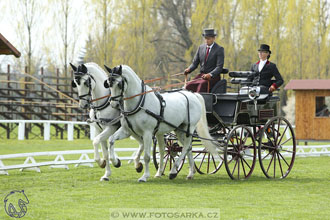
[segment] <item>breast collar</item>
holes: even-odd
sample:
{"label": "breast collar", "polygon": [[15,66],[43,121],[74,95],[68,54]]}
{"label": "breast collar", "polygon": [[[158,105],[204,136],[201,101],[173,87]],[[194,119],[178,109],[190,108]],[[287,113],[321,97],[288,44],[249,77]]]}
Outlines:
{"label": "breast collar", "polygon": [[141,90],[142,95],[141,95],[138,103],[134,109],[130,111],[125,111],[124,108],[123,99],[123,95],[122,98],[119,102],[120,104],[120,108],[121,112],[125,117],[128,116],[133,115],[139,112],[142,108],[144,106],[146,94],[145,92],[146,88],[146,84],[145,86],[143,79],[141,82],[141,84],[142,92]]}

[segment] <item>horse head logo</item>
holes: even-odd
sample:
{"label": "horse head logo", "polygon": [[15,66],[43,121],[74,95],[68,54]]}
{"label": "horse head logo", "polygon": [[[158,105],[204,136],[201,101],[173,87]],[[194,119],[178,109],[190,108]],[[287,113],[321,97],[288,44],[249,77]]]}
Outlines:
{"label": "horse head logo", "polygon": [[16,218],[21,218],[25,215],[27,211],[27,207],[26,204],[29,204],[29,201],[23,190],[21,191],[12,191],[6,196],[4,200],[5,206],[5,210],[7,214],[11,217]]}

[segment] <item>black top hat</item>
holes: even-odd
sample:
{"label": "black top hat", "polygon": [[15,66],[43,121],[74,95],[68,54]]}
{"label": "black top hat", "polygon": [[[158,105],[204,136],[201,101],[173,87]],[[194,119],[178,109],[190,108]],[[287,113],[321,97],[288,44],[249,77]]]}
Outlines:
{"label": "black top hat", "polygon": [[261,44],[259,49],[257,50],[260,51],[268,51],[271,55],[270,46],[266,44],[265,44]]}
{"label": "black top hat", "polygon": [[208,29],[204,29],[202,36],[205,37],[213,37],[218,35],[216,34],[214,29],[212,28]]}

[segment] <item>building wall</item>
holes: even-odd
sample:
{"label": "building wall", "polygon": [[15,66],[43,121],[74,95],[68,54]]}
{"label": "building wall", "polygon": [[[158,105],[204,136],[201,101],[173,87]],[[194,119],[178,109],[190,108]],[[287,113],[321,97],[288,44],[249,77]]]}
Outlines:
{"label": "building wall", "polygon": [[[296,133],[296,139],[305,140],[330,140],[330,117],[316,117],[315,114],[316,109],[315,108],[315,96],[330,96],[330,90],[295,90],[296,102]],[[327,107],[330,108],[330,106]]]}

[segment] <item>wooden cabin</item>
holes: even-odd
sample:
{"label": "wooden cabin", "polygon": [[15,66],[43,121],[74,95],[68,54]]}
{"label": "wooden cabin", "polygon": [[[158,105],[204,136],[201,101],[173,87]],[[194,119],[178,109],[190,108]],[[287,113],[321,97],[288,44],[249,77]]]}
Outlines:
{"label": "wooden cabin", "polygon": [[7,39],[0,33],[0,55],[13,55],[18,58],[22,55],[21,54]]}
{"label": "wooden cabin", "polygon": [[330,141],[330,80],[325,80],[319,79],[315,80],[309,79],[304,80],[292,80],[286,85],[285,90],[295,90],[295,124],[296,130],[295,128],[296,137],[297,141]]}

